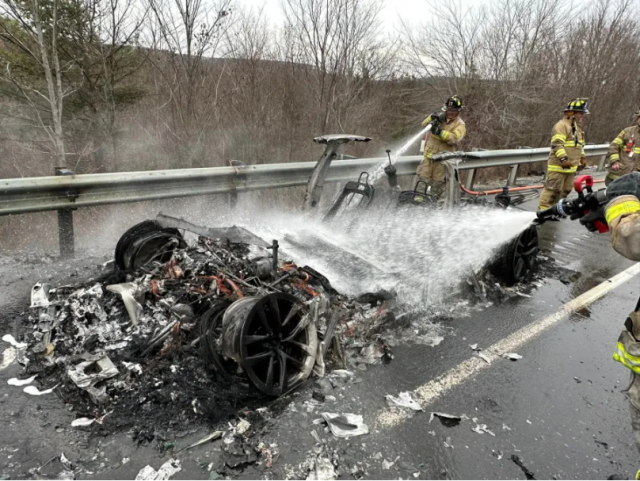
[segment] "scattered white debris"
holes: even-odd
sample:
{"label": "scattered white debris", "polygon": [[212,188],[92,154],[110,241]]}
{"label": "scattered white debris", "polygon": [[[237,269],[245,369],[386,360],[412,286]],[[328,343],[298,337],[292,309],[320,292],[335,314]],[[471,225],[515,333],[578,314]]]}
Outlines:
{"label": "scattered white debris", "polygon": [[237,424],[235,428],[236,432],[239,434],[243,434],[250,428],[251,424],[250,422],[244,419],[241,419]]}
{"label": "scattered white debris", "polygon": [[335,396],[331,395],[327,395],[326,397],[325,395],[325,401],[327,401],[336,402],[337,400]]}
{"label": "scattered white debris", "polygon": [[533,423],[529,420],[526,420],[527,423],[531,425]]}
{"label": "scattered white debris", "polygon": [[78,418],[73,421],[72,420],[71,426],[74,427],[81,427],[88,426],[94,423],[95,421],[94,419],[90,419],[85,417],[81,417],[83,418]]}
{"label": "scattered white debris", "polygon": [[469,347],[474,351],[480,351],[483,349],[479,348],[478,349],[478,345],[477,343],[475,344],[470,344]]}
{"label": "scattered white debris", "polygon": [[446,437],[445,441],[443,443],[446,449],[447,448],[453,449],[454,447],[452,443],[452,439],[450,437]]}
{"label": "scattered white debris", "polygon": [[516,353],[506,353],[502,355],[504,356],[503,357],[507,358],[513,361],[516,361],[522,359],[522,356]]}
{"label": "scattered white debris", "polygon": [[436,416],[442,418],[454,420],[462,420],[462,417],[445,413],[439,412],[431,412],[429,423],[431,423]]}
{"label": "scattered white debris", "polygon": [[349,437],[363,435],[369,433],[369,428],[363,421],[363,415],[348,414],[326,413],[319,413],[327,423],[332,433],[337,437]]}
{"label": "scattered white debris", "polygon": [[179,452],[191,449],[207,442],[219,439],[224,435],[224,431],[214,431],[214,432],[206,436],[192,444],[183,449],[177,452]]}
{"label": "scattered white debris", "polygon": [[35,386],[29,386],[25,387],[23,391],[28,394],[38,396],[52,393],[58,386],[59,385],[55,385],[55,386],[47,390],[43,391],[39,391],[39,389]]}
{"label": "scattered white debris", "polygon": [[334,370],[329,373],[329,376],[333,376],[343,378],[343,379],[350,378],[354,376],[354,372],[342,369],[336,369],[338,370]]}
{"label": "scattered white debris", "polygon": [[311,472],[307,478],[307,480],[333,480],[337,478],[333,465],[330,459],[318,457],[315,461],[315,469]]}
{"label": "scattered white debris", "polygon": [[0,364],[0,370],[4,369],[10,365],[16,360],[18,352],[14,347],[7,347],[3,352],[3,356],[2,361]]}
{"label": "scattered white debris", "polygon": [[175,474],[181,470],[180,461],[175,459],[171,459],[166,462],[156,471],[148,465],[141,470],[136,477],[135,480],[155,480],[162,481],[170,479]]}
{"label": "scattered white debris", "polygon": [[512,430],[508,425],[504,424],[503,423],[502,429],[507,431],[511,431]]}
{"label": "scattered white debris", "polygon": [[490,364],[491,362],[489,358],[484,354],[481,352],[477,352],[477,356],[484,360],[486,363]]}
{"label": "scattered white debris", "polygon": [[38,375],[35,375],[31,377],[26,379],[22,379],[12,378],[7,381],[7,384],[13,386],[21,386],[29,384],[35,380],[37,376]]}
{"label": "scattered white debris", "polygon": [[71,462],[64,454],[65,453],[61,453],[59,459],[61,460],[60,461],[66,469],[71,471],[73,468],[73,466]]}
{"label": "scattered white debris", "polygon": [[391,395],[386,395],[385,397],[390,404],[396,405],[401,407],[410,409],[416,411],[423,411],[422,406],[413,398],[409,392],[400,392],[397,398]]}
{"label": "scattered white debris", "polygon": [[382,461],[382,469],[385,470],[389,470],[395,463],[395,461],[387,461],[386,459]]}
{"label": "scattered white debris", "polygon": [[488,429],[486,424],[479,424],[474,428],[471,430],[479,434],[487,433],[495,437],[494,433]]}
{"label": "scattered white debris", "polygon": [[7,334],[2,337],[2,340],[8,343],[13,347],[17,349],[24,349],[28,347],[28,343],[21,343],[16,340],[13,335],[9,334]]}
{"label": "scattered white debris", "polygon": [[141,375],[142,373],[142,367],[140,364],[136,363],[132,363],[124,361],[122,361],[122,363],[126,369],[137,374]]}

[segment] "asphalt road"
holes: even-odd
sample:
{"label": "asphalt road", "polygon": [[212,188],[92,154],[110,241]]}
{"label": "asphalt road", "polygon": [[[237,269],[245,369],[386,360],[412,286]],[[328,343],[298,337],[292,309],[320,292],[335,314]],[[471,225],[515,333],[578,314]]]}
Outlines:
{"label": "asphalt road", "polygon": [[[277,478],[305,476],[317,456],[333,458],[340,478],[525,479],[525,471],[512,460],[513,455],[538,479],[602,479],[615,473],[631,478],[640,465],[640,457],[632,441],[627,404],[622,391],[628,382],[628,372],[610,357],[624,319],[640,295],[640,276],[633,278],[595,302],[551,326],[538,335],[519,344],[520,361],[497,358],[479,372],[464,372],[474,354],[468,345],[476,344],[485,349],[554,313],[566,303],[633,265],[610,251],[608,235],[590,235],[570,221],[545,225],[541,231],[542,247],[557,263],[582,274],[576,281],[547,278],[526,297],[518,297],[447,322],[447,336],[435,347],[408,344],[394,348],[395,359],[387,365],[372,366],[330,390],[336,401],[311,402],[311,388],[291,395],[289,408],[272,419],[269,428],[260,433],[260,439],[279,453],[270,469],[263,465],[251,466],[239,475],[245,478]],[[32,471],[62,452],[73,462],[76,478],[131,478],[148,463],[155,468],[171,457],[147,447],[135,448],[129,432],[106,438],[90,437],[87,432],[69,427],[74,414],[56,397],[33,398],[6,384],[6,380],[19,374],[20,368],[14,365],[0,372],[0,475],[16,478],[57,478],[64,468],[54,461],[40,471]],[[95,276],[106,256],[87,256],[73,262],[37,258],[25,263],[4,259],[0,264],[0,333],[14,331],[12,316],[26,306],[31,286],[42,279],[62,283]],[[389,410],[383,395],[417,390],[449,372],[460,374],[440,395],[424,405],[425,412],[402,416],[390,423],[381,422]],[[174,479],[208,479],[220,457],[221,440],[180,454],[182,469]],[[322,411],[361,414],[371,431],[368,435],[338,440],[314,422]],[[437,417],[430,422],[431,411],[467,416],[455,426],[446,426]],[[205,432],[190,432],[187,426],[175,441],[178,447],[201,437]],[[471,431],[483,423],[494,435]],[[8,346],[0,341],[0,352]],[[318,444],[312,430],[322,442]]]}

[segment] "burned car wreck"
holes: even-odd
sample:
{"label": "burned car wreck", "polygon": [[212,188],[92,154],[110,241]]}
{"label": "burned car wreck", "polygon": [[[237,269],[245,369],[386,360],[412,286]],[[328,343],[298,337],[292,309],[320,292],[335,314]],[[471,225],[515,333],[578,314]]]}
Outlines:
{"label": "burned car wreck", "polygon": [[[114,269],[106,269],[102,276],[75,285],[53,286],[40,282],[33,287],[30,307],[21,317],[18,332],[21,342],[14,343],[16,357],[35,386],[26,386],[33,396],[54,392],[73,408],[78,421],[110,433],[124,428],[133,429],[138,443],[157,439],[156,426],[180,428],[193,421],[211,425],[235,416],[239,409],[256,409],[268,402],[277,407],[277,399],[332,370],[356,370],[393,360],[392,347],[407,340],[436,346],[447,327],[433,323],[423,312],[402,304],[393,290],[373,289],[355,294],[335,288],[319,267],[293,262],[301,257],[289,251],[301,243],[336,263],[351,265],[355,276],[366,280],[372,271],[401,283],[406,281],[400,264],[392,258],[388,268],[356,249],[346,249],[318,231],[295,238],[284,235],[280,240],[258,235],[242,227],[205,227],[162,214],[127,229],[114,248]],[[323,217],[325,225],[340,219],[348,232],[351,220],[374,205],[400,210],[432,208],[435,202],[419,185],[413,191],[380,190],[375,193],[364,177],[348,184]],[[517,282],[533,269],[538,248],[534,226],[503,247],[493,263],[506,265]],[[322,172],[309,183],[305,207],[316,207],[323,181]],[[478,294],[478,278],[465,284],[472,296]],[[334,158],[333,139],[328,139],[324,159]]]}

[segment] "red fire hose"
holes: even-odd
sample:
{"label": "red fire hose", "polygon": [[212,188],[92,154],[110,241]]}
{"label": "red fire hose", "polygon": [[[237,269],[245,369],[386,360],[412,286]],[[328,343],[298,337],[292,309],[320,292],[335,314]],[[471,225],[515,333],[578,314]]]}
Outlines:
{"label": "red fire hose", "polygon": [[[480,196],[481,195],[494,195],[499,194],[505,191],[502,189],[498,189],[482,191],[474,191],[467,189],[458,179],[458,183],[462,191],[470,195]],[[509,187],[507,192],[515,192],[529,190],[534,190],[541,189],[545,186],[542,184],[536,185],[517,187]],[[604,183],[604,178],[599,180],[594,180],[593,183]]]}

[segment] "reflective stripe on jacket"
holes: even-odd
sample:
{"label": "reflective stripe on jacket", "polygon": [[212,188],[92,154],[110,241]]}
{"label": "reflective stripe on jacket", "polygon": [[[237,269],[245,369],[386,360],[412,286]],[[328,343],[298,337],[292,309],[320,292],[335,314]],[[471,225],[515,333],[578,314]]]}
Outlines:
{"label": "reflective stripe on jacket", "polygon": [[[458,150],[458,145],[466,134],[466,126],[464,121],[459,116],[454,119],[440,125],[441,131],[440,135],[436,135],[430,134],[425,144],[424,157],[426,159],[432,158],[434,154],[441,152],[452,152]],[[426,126],[432,119],[430,115],[428,118],[423,121],[422,125]]]}
{"label": "reflective stripe on jacket", "polygon": [[[556,172],[569,173],[576,172],[578,166],[585,157],[584,147],[585,143],[583,130],[571,116],[565,116],[562,120],[555,124],[552,131],[551,146],[551,150],[548,161],[548,171]],[[562,168],[560,159],[566,157],[571,161],[571,167],[566,169]]]}
{"label": "reflective stripe on jacket", "polygon": [[[616,178],[629,173],[640,170],[640,127],[636,125],[624,129],[611,143],[608,152],[610,166],[608,171],[611,178]],[[616,171],[611,168],[611,164],[618,162],[621,167]],[[628,145],[631,140],[632,146]],[[632,154],[630,158],[629,154]]]}

